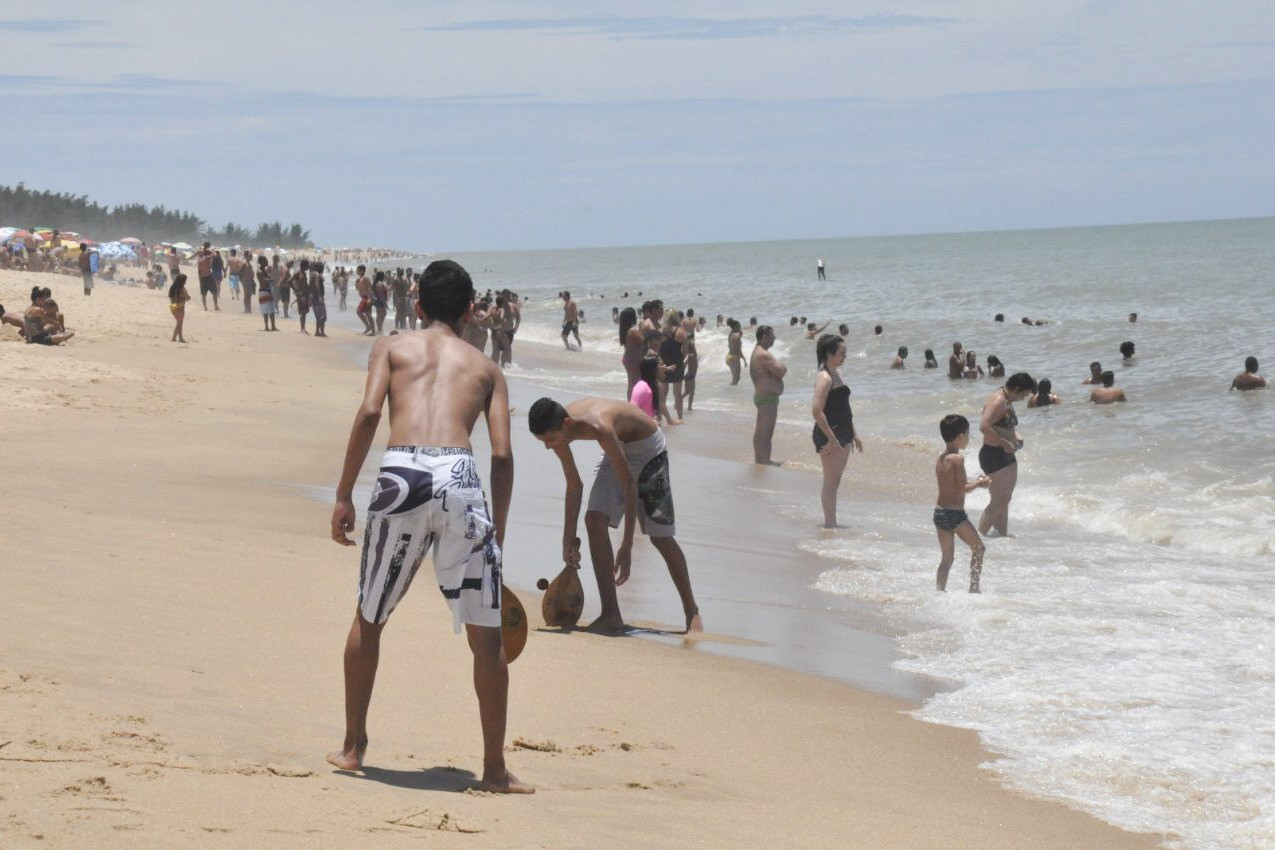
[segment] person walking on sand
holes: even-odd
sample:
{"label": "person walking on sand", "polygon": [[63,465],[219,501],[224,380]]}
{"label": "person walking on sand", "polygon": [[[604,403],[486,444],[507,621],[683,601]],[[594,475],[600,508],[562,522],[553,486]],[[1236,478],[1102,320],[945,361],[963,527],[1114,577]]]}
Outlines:
{"label": "person walking on sand", "polygon": [[936,575],[936,589],[945,592],[949,572],[954,560],[954,539],[959,536],[971,549],[969,593],[979,593],[985,546],[964,510],[966,494],[976,488],[989,486],[989,479],[985,476],[968,483],[962,452],[969,443],[969,421],[959,414],[949,414],[940,421],[940,433],[946,448],[936,461],[935,471],[938,487],[938,493],[933,516],[940,547],[940,561]]}
{"label": "person walking on sand", "polygon": [[815,422],[812,439],[823,469],[823,482],[821,490],[821,504],[824,516],[824,528],[831,529],[845,527],[837,524],[837,497],[840,483],[850,455],[853,451],[863,452],[862,444],[855,431],[849,399],[851,391],[844,383],[839,371],[845,360],[846,348],[842,337],[826,333],[817,341],[816,354],[818,369],[811,405],[811,412]]}
{"label": "person walking on sand", "polygon": [[1020,372],[1013,375],[986,400],[980,419],[980,429],[984,442],[979,454],[979,466],[989,479],[989,503],[981,515],[978,530],[984,537],[994,530],[998,536],[1008,536],[1008,510],[1017,479],[1017,451],[1025,445],[1017,430],[1018,420],[1012,403],[1026,398],[1036,389],[1036,383],[1028,373]]}
{"label": "person walking on sand", "polygon": [[187,275],[178,273],[168,291],[169,307],[175,321],[175,327],[170,341],[175,342],[185,343],[183,328],[186,303],[191,297],[186,289]]}
{"label": "person walking on sand", "polygon": [[206,240],[197,255],[197,274],[199,281],[202,305],[207,312],[207,298],[211,293],[214,303],[214,311],[219,311],[219,299],[217,290],[214,284],[212,267],[214,254],[209,244]]}
{"label": "person walking on sand", "polygon": [[258,271],[257,276],[259,281],[258,298],[259,309],[263,319],[263,330],[267,332],[278,331],[276,323],[276,308],[274,296],[275,286],[273,279],[273,271],[267,263],[265,256],[261,255],[258,259]]}
{"label": "person walking on sand", "polygon": [[359,298],[359,302],[356,309],[356,313],[364,325],[363,335],[375,335],[376,331],[372,318],[372,284],[366,273],[365,265],[359,265],[356,270],[357,276],[355,286]]}
{"label": "person walking on sand", "polygon": [[299,265],[299,269],[290,279],[290,287],[293,293],[295,306],[299,320],[300,332],[309,335],[306,326],[307,317],[310,307],[309,291],[310,281],[310,261],[302,258]]}
{"label": "person walking on sand", "polygon": [[625,370],[627,383],[626,398],[631,395],[636,384],[641,379],[640,368],[646,345],[638,325],[636,310],[631,307],[626,307],[618,313],[618,330],[619,342],[623,349],[622,364]]}
{"label": "person walking on sand", "polygon": [[[533,793],[507,769],[504,754],[509,676],[501,634],[501,555],[513,482],[513,458],[510,438],[508,392],[501,370],[458,337],[475,294],[470,276],[453,260],[431,262],[422,275],[419,304],[429,322],[424,329],[378,339],[372,347],[365,393],[350,433],[331,522],[331,537],[346,547],[357,516],[351,496],[388,399],[390,419],[389,441],[370,501],[360,569],[358,603],[345,645],[345,735],[341,749],[328,755],[327,761],[341,770],[362,771],[368,745],[367,716],[379,659],[381,631],[429,550],[438,586],[451,611],[456,633],[464,627],[473,657],[473,676],[483,737],[483,771],[478,790],[499,793]],[[490,442],[492,501],[490,510],[471,450],[472,427],[479,415],[484,415]]]}
{"label": "person walking on sand", "polygon": [[92,254],[87,247],[87,243],[80,243],[80,251],[78,259],[78,264],[81,274],[83,286],[83,292],[86,297],[91,295],[94,283],[92,267]]}
{"label": "person walking on sand", "polygon": [[755,463],[763,465],[779,465],[772,461],[772,448],[773,434],[777,420],[779,399],[784,390],[783,379],[788,369],[769,351],[775,341],[774,331],[769,325],[762,325],[755,330],[756,345],[752,353],[749,369],[754,388],[754,402],[757,412],[753,443]]}
{"label": "person walking on sand", "polygon": [[[702,632],[702,623],[692,590],[685,555],[675,539],[675,521],[668,457],[663,433],[654,420],[635,405],[614,399],[582,398],[565,407],[544,396],[529,409],[528,422],[530,432],[560,459],[566,480],[566,505],[562,552],[564,562],[579,565],[577,525],[584,486],[569,445],[576,440],[596,441],[604,452],[596,467],[584,521],[603,612],[591,627],[617,632],[625,628],[615,589],[626,582],[630,574],[632,545],[637,522],[665,561],[683,607],[687,634]],[[619,527],[622,519],[625,527],[618,552],[613,552],[609,529]]]}
{"label": "person walking on sand", "polygon": [[316,261],[311,265],[308,286],[308,292],[310,307],[315,323],[315,337],[326,337],[325,329],[327,318],[327,314],[325,298],[324,265],[323,261]]}
{"label": "person walking on sand", "polygon": [[1259,367],[1258,359],[1254,356],[1250,356],[1245,359],[1244,372],[1235,376],[1229,389],[1245,391],[1263,388],[1267,387],[1267,380],[1258,373]]}
{"label": "person walking on sand", "polygon": [[252,298],[256,293],[256,280],[252,254],[248,251],[244,251],[239,268],[239,275],[243,293],[243,305],[245,314],[252,314]]}

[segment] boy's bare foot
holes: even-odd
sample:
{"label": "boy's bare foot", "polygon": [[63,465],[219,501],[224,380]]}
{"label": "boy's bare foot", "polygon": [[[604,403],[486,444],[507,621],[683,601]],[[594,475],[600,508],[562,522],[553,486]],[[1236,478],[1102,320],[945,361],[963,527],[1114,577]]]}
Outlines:
{"label": "boy's bare foot", "polygon": [[703,631],[702,621],[699,613],[697,612],[687,620],[687,625],[686,634],[695,634],[702,633]]}
{"label": "boy's bare foot", "polygon": [[341,770],[358,771],[362,770],[362,760],[367,744],[360,747],[350,748],[340,751],[329,753],[326,757],[327,762]]}
{"label": "boy's bare foot", "polygon": [[488,776],[486,772],[477,790],[491,793],[510,794],[535,794],[535,788],[521,782],[507,770]]}

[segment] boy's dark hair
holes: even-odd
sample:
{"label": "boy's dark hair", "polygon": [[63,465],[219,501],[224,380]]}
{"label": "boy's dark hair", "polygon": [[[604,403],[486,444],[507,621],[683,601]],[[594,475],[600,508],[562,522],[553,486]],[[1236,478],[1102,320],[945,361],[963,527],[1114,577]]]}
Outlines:
{"label": "boy's dark hair", "polygon": [[1124,358],[1129,358],[1134,355],[1135,349],[1134,343],[1127,340],[1121,343],[1119,350],[1121,354]]}
{"label": "boy's dark hair", "polygon": [[883,329],[882,325],[874,325],[874,335],[880,335],[883,333]]}
{"label": "boy's dark hair", "polygon": [[1004,313],[997,313],[994,317],[994,321],[1000,323],[1004,322]]}
{"label": "boy's dark hair", "polygon": [[1101,365],[1099,361],[1094,361],[1089,364],[1091,370],[1096,369],[1100,371],[1101,369]]}
{"label": "boy's dark hair", "polygon": [[420,308],[429,318],[449,324],[459,321],[473,300],[475,292],[472,280],[466,270],[453,260],[436,260],[428,265],[422,274],[418,297]]}
{"label": "boy's dark hair", "polygon": [[229,255],[233,257],[237,255],[237,251],[235,248],[231,248],[229,251]]}
{"label": "boy's dark hair", "polygon": [[303,273],[307,273],[310,269],[310,260],[306,259],[301,259],[299,270]]}
{"label": "boy's dark hair", "polygon": [[315,260],[311,263],[310,270],[313,272],[321,274],[324,270],[324,262]]}
{"label": "boy's dark hair", "polygon": [[1255,373],[1258,371],[1259,367],[1258,359],[1254,356],[1248,356],[1245,361],[1245,371],[1249,373]]}
{"label": "boy's dark hair", "polygon": [[1012,375],[1006,382],[1005,387],[1012,391],[1030,391],[1036,389],[1036,382],[1027,372],[1020,372]]}
{"label": "boy's dark hair", "polygon": [[967,418],[959,414],[947,414],[939,423],[940,433],[945,443],[950,443],[961,435],[969,432],[969,423]]}
{"label": "boy's dark hair", "polygon": [[1109,370],[1102,372],[1101,377],[1103,388],[1111,388],[1114,384],[1114,372]]}
{"label": "boy's dark hair", "polygon": [[365,265],[361,264],[356,267],[356,271],[359,276],[364,276],[366,269]]}
{"label": "boy's dark hair", "polygon": [[766,335],[773,335],[773,329],[768,325],[762,325],[757,327],[755,334],[756,340],[759,343]]}
{"label": "boy's dark hair", "polygon": [[530,432],[537,436],[561,429],[564,421],[567,417],[567,411],[561,404],[547,397],[542,397],[533,404],[528,413],[528,423]]}
{"label": "boy's dark hair", "polygon": [[905,345],[898,348],[897,353],[898,357],[902,359],[906,359],[908,355],[908,349]]}

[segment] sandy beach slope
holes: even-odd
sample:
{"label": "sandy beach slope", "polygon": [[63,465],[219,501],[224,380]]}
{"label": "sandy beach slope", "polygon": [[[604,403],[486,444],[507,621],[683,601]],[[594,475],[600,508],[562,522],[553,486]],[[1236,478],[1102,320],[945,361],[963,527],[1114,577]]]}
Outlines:
{"label": "sandy beach slope", "polygon": [[[538,631],[511,670],[510,769],[540,789],[532,798],[496,798],[472,792],[481,747],[467,653],[428,577],[418,581],[387,629],[372,716],[368,770],[359,776],[334,772],[322,759],[342,736],[341,647],[354,603],[357,554],[328,540],[329,505],[315,496],[334,484],[364,375],[345,346],[363,341],[335,327],[328,341],[301,336],[291,320],[269,335],[233,301],[209,315],[191,301],[184,345],[173,345],[162,293],[103,284],[86,300],[73,279],[0,272],[0,303],[21,310],[32,282],[52,286],[77,337],[63,348],[27,346],[6,326],[0,332],[2,434],[0,652],[0,846],[74,846],[323,846],[372,836],[393,846],[427,839],[447,847],[807,847],[1130,848],[1155,846],[1154,838],[1126,834],[1067,808],[1006,792],[979,765],[992,759],[971,733],[924,724],[903,715],[909,704],[820,678],[644,640]],[[506,559],[507,576],[533,612],[539,608],[533,581],[553,569],[540,550],[560,523],[561,479],[549,478],[521,419],[515,422],[518,473]],[[649,547],[641,546],[635,571],[651,565]]]}

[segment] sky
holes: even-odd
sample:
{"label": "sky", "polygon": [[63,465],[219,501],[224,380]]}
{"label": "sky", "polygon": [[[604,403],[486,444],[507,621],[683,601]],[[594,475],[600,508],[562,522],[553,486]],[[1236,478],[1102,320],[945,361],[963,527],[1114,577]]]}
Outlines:
{"label": "sky", "polygon": [[214,225],[301,222],[319,244],[453,251],[796,239],[1264,216],[1275,214],[1275,2],[900,0],[893,2],[536,2],[326,2],[76,2],[55,4],[0,4],[0,184],[70,192],[110,205],[137,202],[192,211]]}

